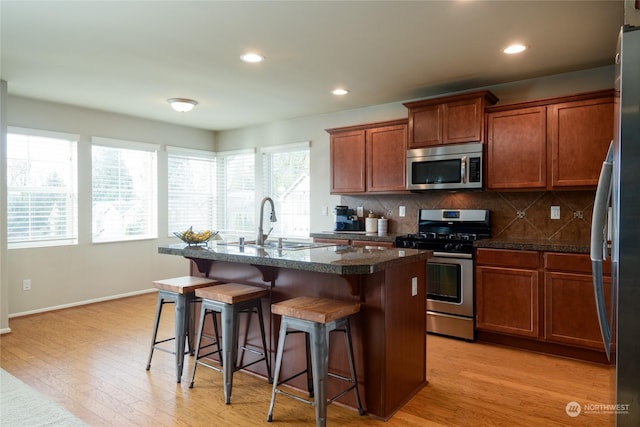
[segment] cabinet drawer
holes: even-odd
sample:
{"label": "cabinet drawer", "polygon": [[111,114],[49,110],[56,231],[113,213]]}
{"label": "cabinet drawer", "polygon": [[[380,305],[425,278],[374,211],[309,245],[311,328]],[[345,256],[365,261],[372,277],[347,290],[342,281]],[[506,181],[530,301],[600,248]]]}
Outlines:
{"label": "cabinet drawer", "polygon": [[[586,254],[566,253],[560,253],[546,252],[544,255],[544,266],[546,270],[555,271],[581,273],[592,275],[592,266],[590,256]],[[611,264],[609,259],[603,262],[603,273],[607,274],[611,274]]]}
{"label": "cabinet drawer", "polygon": [[477,264],[482,265],[482,264],[500,266],[533,269],[537,269],[539,266],[539,254],[537,251],[533,251],[497,249],[491,249],[479,248],[476,252],[476,260]]}

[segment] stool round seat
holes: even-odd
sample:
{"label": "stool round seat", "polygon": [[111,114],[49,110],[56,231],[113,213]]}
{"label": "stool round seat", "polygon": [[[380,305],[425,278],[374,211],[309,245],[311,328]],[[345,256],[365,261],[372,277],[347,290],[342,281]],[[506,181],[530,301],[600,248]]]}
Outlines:
{"label": "stool round seat", "polygon": [[[270,405],[267,419],[270,423],[273,418],[276,394],[282,394],[315,406],[316,418],[316,426],[321,427],[326,425],[326,417],[327,405],[354,389],[357,408],[360,415],[364,414],[359,392],[355,367],[349,319],[351,315],[358,313],[360,309],[360,303],[335,300],[324,298],[303,296],[272,304],[271,309],[272,313],[282,315],[281,320],[276,357],[276,364]],[[301,372],[279,382],[286,336],[294,332],[301,332],[305,334],[307,353],[307,368]],[[330,332],[344,332],[346,350],[351,377],[345,377],[328,371],[329,349],[329,336]],[[315,400],[307,400],[277,387],[306,372],[310,398],[315,395]],[[327,398],[327,383],[328,377],[336,378],[350,383],[350,386],[332,398]],[[311,355],[311,364],[312,378],[309,378],[309,351]]]}
{"label": "stool round seat", "polygon": [[196,296],[200,298],[230,304],[234,304],[258,298],[262,298],[268,294],[268,290],[259,287],[234,283],[227,283],[214,286],[203,287],[196,290]]}
{"label": "stool round seat", "polygon": [[[196,289],[196,296],[201,299],[201,309],[195,354],[196,358],[192,370],[190,388],[194,385],[196,367],[200,364],[219,371],[223,373],[225,403],[230,404],[233,379],[233,373],[237,370],[245,368],[259,362],[264,361],[269,383],[272,379],[266,342],[261,298],[268,296],[268,289],[236,283],[227,283],[208,287]],[[261,351],[238,345],[239,327],[238,317],[240,313],[257,314],[261,333],[262,347]],[[205,347],[201,346],[205,321],[207,314],[212,317],[215,336],[215,342]],[[258,360],[238,366],[238,347],[244,352],[245,350],[261,356]],[[202,359],[204,359],[216,353],[221,354],[222,370]],[[221,347],[217,328],[216,313],[220,313],[222,322],[222,345]],[[204,354],[200,354],[200,349],[216,344],[217,350]]]}
{"label": "stool round seat", "polygon": [[271,306],[272,313],[299,319],[322,323],[327,323],[359,312],[360,308],[360,304],[331,299],[314,297],[303,296],[276,303]]}
{"label": "stool round seat", "polygon": [[[191,306],[195,299],[195,290],[220,283],[216,280],[193,276],[183,276],[153,281],[153,286],[159,290],[150,350],[146,370],[150,370],[152,358],[155,349],[175,354],[177,382],[181,382],[184,362],[185,344],[188,340],[188,352],[192,353],[193,347],[195,323]],[[158,340],[157,334],[163,306],[168,303],[175,303],[175,333],[174,337]],[[175,341],[174,351],[170,351],[159,345],[171,340]]]}

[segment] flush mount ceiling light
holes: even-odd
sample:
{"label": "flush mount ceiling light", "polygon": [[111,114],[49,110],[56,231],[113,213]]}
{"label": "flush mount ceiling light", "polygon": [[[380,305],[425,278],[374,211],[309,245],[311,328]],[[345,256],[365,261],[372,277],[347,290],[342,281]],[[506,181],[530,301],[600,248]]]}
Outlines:
{"label": "flush mount ceiling light", "polygon": [[245,54],[244,54],[240,57],[243,61],[251,63],[258,63],[264,61],[265,57],[261,55],[256,53],[250,52]]}
{"label": "flush mount ceiling light", "polygon": [[520,53],[527,49],[528,48],[524,45],[515,43],[517,44],[514,44],[510,45],[503,49],[504,54],[515,54]]}
{"label": "flush mount ceiling light", "polygon": [[171,98],[167,100],[171,106],[175,111],[182,112],[187,112],[193,109],[198,103],[197,101],[191,99],[181,98]]}
{"label": "flush mount ceiling light", "polygon": [[332,94],[340,96],[345,95],[349,93],[349,91],[343,88],[337,88],[332,91]]}

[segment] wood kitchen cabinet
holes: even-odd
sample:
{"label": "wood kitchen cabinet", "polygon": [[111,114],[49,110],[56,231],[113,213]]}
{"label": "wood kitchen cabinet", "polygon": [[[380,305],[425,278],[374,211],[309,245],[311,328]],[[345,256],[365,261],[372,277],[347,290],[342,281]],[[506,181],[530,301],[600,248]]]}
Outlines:
{"label": "wood kitchen cabinet", "polygon": [[487,108],[487,149],[486,188],[490,190],[521,189],[546,190],[594,188],[597,184],[601,165],[613,135],[613,90],[608,90],[577,95]]}
{"label": "wood kitchen cabinet", "polygon": [[490,91],[481,91],[471,93],[404,103],[408,109],[409,121],[408,149],[434,146],[445,144],[452,144],[468,142],[484,142],[484,111],[486,106],[495,104],[498,99]]}
{"label": "wood kitchen cabinet", "polygon": [[495,190],[506,189],[544,189],[546,185],[547,163],[546,134],[546,108],[544,106],[501,111],[487,114],[487,155],[486,182],[487,188]]}
{"label": "wood kitchen cabinet", "polygon": [[406,159],[407,121],[403,119],[391,121],[332,129],[327,129],[330,135],[331,183],[330,194],[346,194],[374,192],[381,193],[402,192],[406,191]]}
{"label": "wood kitchen cabinet", "polygon": [[[476,251],[476,322],[479,338],[529,349],[602,362],[606,362],[596,309],[589,254],[479,248]],[[611,286],[611,281],[605,278],[606,303],[608,308]],[[605,276],[611,274],[611,262],[604,262],[603,269]]]}
{"label": "wood kitchen cabinet", "polygon": [[539,278],[539,253],[535,251],[517,251],[498,249],[486,249],[478,248],[476,254],[476,329],[529,337],[538,337],[541,331],[540,326],[540,309],[542,301],[541,285]]}
{"label": "wood kitchen cabinet", "polygon": [[331,133],[330,142],[330,166],[331,170],[330,183],[330,191],[332,194],[355,193],[363,193],[366,191],[365,158],[365,133],[361,130],[348,130]]}
{"label": "wood kitchen cabinet", "polygon": [[[590,257],[585,254],[545,253],[545,340],[600,350],[604,349],[597,315],[591,271],[591,264]],[[606,306],[609,307],[611,281],[605,277],[605,286]],[[605,262],[602,269],[606,275],[610,275],[610,262]]]}
{"label": "wood kitchen cabinet", "polygon": [[547,108],[548,114],[548,146],[550,150],[551,166],[551,188],[597,186],[600,171],[610,143],[613,137],[614,103],[613,95],[602,98],[553,104]]}

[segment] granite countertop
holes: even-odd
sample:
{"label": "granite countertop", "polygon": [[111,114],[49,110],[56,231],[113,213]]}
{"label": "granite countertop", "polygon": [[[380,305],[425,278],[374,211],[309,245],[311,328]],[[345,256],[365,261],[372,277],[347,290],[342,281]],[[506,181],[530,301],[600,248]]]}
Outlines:
{"label": "granite countertop", "polygon": [[243,248],[236,244],[218,243],[214,241],[207,246],[190,246],[183,244],[176,244],[158,247],[158,252],[162,254],[177,255],[190,258],[268,266],[342,275],[355,274],[368,274],[384,270],[389,267],[422,260],[426,260],[432,256],[432,251],[399,248],[365,247],[344,246],[328,244],[321,245],[315,244],[313,248],[303,249],[280,249],[273,247],[258,247],[251,245],[247,245]]}
{"label": "granite countertop", "polygon": [[320,232],[313,232],[309,234],[311,238],[339,239],[350,240],[376,241],[385,242],[394,242],[397,236],[406,236],[406,234],[390,233],[383,234],[381,235],[376,232],[370,233],[354,231],[324,231]]}
{"label": "granite countertop", "polygon": [[479,248],[509,249],[518,250],[548,251],[553,252],[582,253],[590,253],[590,242],[568,241],[555,241],[531,239],[512,239],[490,238],[488,239],[482,239],[474,241],[474,247]]}

